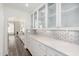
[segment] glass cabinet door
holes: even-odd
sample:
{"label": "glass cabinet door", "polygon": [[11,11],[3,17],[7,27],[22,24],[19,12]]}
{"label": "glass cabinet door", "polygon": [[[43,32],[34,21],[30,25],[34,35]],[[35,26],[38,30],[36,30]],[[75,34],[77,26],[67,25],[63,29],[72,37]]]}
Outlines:
{"label": "glass cabinet door", "polygon": [[47,14],[48,20],[48,28],[51,28],[56,27],[56,4],[54,3],[48,3],[48,16]]}
{"label": "glass cabinet door", "polygon": [[34,28],[37,28],[37,12],[35,12],[34,15]]}
{"label": "glass cabinet door", "polygon": [[62,27],[79,27],[79,4],[77,3],[62,3],[61,6],[62,15],[61,16],[61,21]]}
{"label": "glass cabinet door", "polygon": [[31,28],[33,28],[33,13],[31,16]]}
{"label": "glass cabinet door", "polygon": [[38,19],[38,28],[45,28],[45,5],[38,10],[38,16],[39,14]]}

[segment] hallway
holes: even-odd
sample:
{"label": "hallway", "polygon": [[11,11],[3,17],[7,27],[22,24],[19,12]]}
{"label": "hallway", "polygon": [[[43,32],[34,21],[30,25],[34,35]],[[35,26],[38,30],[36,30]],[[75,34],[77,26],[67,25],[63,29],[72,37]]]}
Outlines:
{"label": "hallway", "polygon": [[25,49],[22,42],[19,37],[15,37],[14,35],[10,35],[9,38],[9,56],[31,56],[29,52]]}

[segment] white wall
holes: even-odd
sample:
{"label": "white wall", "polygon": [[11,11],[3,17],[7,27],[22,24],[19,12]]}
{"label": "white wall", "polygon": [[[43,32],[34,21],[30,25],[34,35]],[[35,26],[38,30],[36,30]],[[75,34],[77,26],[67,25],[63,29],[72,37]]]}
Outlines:
{"label": "white wall", "polygon": [[5,31],[4,29],[5,27],[4,28],[5,24],[6,19],[5,21],[4,19],[4,15],[3,10],[3,6],[4,5],[0,4],[0,55],[4,55],[4,49],[5,39],[4,41],[5,37],[4,39],[5,35]]}
{"label": "white wall", "polygon": [[[29,21],[30,23],[30,16],[28,12],[26,11],[27,12],[20,10],[9,7],[6,7],[5,5],[5,11],[7,18],[12,17],[16,18],[15,21],[20,21],[25,23],[25,27],[28,28],[29,28],[30,24]],[[21,18],[21,19],[20,20],[20,18]]]}

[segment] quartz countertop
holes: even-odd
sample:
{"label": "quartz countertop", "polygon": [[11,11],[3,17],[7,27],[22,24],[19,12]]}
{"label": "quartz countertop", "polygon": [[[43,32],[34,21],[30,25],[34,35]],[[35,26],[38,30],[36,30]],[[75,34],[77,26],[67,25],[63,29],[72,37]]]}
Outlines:
{"label": "quartz countertop", "polygon": [[79,56],[79,45],[72,43],[59,40],[58,40],[44,36],[40,35],[31,35],[31,39],[32,38],[38,41],[51,48],[53,48],[60,52],[65,54],[69,56]]}

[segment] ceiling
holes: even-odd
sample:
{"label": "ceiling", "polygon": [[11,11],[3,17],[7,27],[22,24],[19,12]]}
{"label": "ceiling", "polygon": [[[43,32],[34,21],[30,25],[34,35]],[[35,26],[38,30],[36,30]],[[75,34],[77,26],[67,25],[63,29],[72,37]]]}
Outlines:
{"label": "ceiling", "polygon": [[27,8],[25,5],[26,3],[4,3],[5,6],[18,9],[24,11],[31,12],[36,8],[42,4],[43,3],[28,3],[29,4]]}

